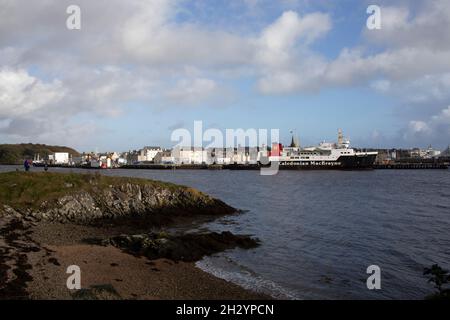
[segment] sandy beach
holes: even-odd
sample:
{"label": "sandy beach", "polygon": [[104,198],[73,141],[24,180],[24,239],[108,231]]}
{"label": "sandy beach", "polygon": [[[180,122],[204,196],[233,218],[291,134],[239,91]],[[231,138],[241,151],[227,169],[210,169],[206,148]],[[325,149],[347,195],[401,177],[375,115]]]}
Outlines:
{"label": "sandy beach", "polygon": [[[103,246],[88,244],[83,239],[123,233],[129,227],[116,227],[106,228],[56,223],[47,223],[28,221],[18,221],[14,219],[3,219],[1,224],[2,232],[0,245],[4,250],[2,257],[4,264],[10,266],[3,275],[2,285],[8,289],[4,290],[1,299],[150,299],[194,299],[198,300],[213,299],[269,299],[265,295],[243,289],[237,285],[215,277],[197,268],[194,262],[175,261],[163,258],[151,260],[145,257],[133,255],[113,246]],[[67,278],[71,275],[65,272],[70,265],[78,265],[81,270],[81,291],[69,290],[66,285]]]}

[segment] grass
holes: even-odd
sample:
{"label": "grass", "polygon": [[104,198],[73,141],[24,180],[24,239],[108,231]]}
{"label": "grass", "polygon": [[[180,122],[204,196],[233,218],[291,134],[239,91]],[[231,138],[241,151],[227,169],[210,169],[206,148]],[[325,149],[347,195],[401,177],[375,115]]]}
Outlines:
{"label": "grass", "polygon": [[0,173],[0,205],[7,205],[18,209],[23,208],[38,207],[45,201],[49,202],[57,199],[65,195],[84,191],[89,192],[97,191],[112,186],[122,185],[128,183],[143,185],[151,185],[157,188],[167,189],[174,191],[181,189],[185,190],[198,197],[200,192],[194,189],[169,183],[151,180],[137,178],[119,177],[111,177],[98,174],[85,174],[71,173],[67,174],[42,172],[37,173],[27,172],[8,172],[6,173]]}
{"label": "grass", "polygon": [[35,155],[39,154],[41,158],[44,158],[51,154],[55,152],[66,152],[74,156],[79,156],[79,153],[74,149],[62,146],[52,146],[40,144],[0,144],[0,164],[22,164],[24,161],[24,159],[33,159]]}

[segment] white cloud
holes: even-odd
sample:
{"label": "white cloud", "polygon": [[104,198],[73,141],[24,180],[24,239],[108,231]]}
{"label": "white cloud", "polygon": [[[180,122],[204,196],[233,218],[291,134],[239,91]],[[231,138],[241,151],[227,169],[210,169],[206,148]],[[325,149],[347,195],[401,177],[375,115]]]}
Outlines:
{"label": "white cloud", "polygon": [[302,40],[307,44],[312,42],[329,31],[331,27],[331,23],[328,14],[314,13],[300,17],[295,11],[288,11],[283,13],[281,17],[263,31],[260,40],[262,43],[262,47],[264,47],[268,50],[277,53],[284,53],[296,45],[298,40]]}
{"label": "white cloud", "polygon": [[178,104],[182,103],[197,104],[205,101],[212,97],[218,89],[218,85],[214,80],[203,78],[196,78],[192,79],[184,79],[177,82],[176,86],[168,91],[166,95],[171,101]]}
{"label": "white cloud", "polygon": [[[80,141],[76,134],[65,135],[78,129],[81,134],[87,132],[86,124],[77,124],[76,117],[87,113],[91,118],[102,117],[114,117],[120,115],[126,103],[138,100],[149,101],[151,94],[147,91],[152,88],[152,84],[144,79],[129,72],[121,69],[106,66],[98,69],[78,69],[73,73],[66,75],[65,79],[52,79],[45,82],[23,69],[4,68],[0,70],[0,133],[12,141],[20,141],[20,137],[28,139],[41,139],[45,141],[53,141],[52,136],[62,139],[62,135],[76,143]],[[95,125],[95,120],[89,128]]]}
{"label": "white cloud", "polygon": [[450,21],[450,3],[446,0],[436,0],[432,1],[424,1],[413,14],[409,8],[405,6],[382,6],[382,28],[378,31],[364,30],[365,38],[370,42],[380,45],[387,45],[392,48],[417,47],[431,48],[437,50],[448,49],[450,48],[448,28]]}
{"label": "white cloud", "polygon": [[312,13],[301,17],[295,12],[289,11],[284,13],[279,19],[265,29],[258,40],[259,48],[256,61],[258,62],[261,73],[261,78],[258,84],[260,91],[264,93],[281,93],[307,89],[316,85],[315,82],[311,87],[309,79],[316,77],[317,73],[321,72],[322,59],[314,55],[308,50],[308,46],[314,41],[328,32],[331,27],[331,19],[327,14],[317,13]]}
{"label": "white cloud", "polygon": [[421,105],[426,105],[432,102],[437,105],[448,102],[450,98],[450,73],[442,73],[444,74],[424,75],[416,79],[395,82],[387,80],[382,80],[374,81],[371,85],[372,88],[383,94],[394,96],[405,103],[409,103]]}
{"label": "white cloud", "polygon": [[442,111],[438,114],[433,116],[431,119],[432,122],[437,124],[441,124],[448,125],[450,128],[450,107],[449,105],[446,109],[440,110]]}
{"label": "white cloud", "polygon": [[171,65],[169,66],[196,64],[209,66],[219,64],[238,64],[247,63],[252,51],[252,44],[241,36],[218,30],[212,30],[190,23],[178,24],[173,21],[176,11],[176,1],[133,1],[129,4],[135,9],[133,14],[125,18],[122,27],[117,30],[122,43],[118,44],[122,52],[121,58],[131,58],[140,63]]}
{"label": "white cloud", "polygon": [[427,144],[431,141],[434,141],[442,145],[448,145],[450,141],[450,106],[443,109],[438,113],[430,117],[426,120],[416,120],[410,121],[407,128],[403,132],[402,136],[404,140],[414,143],[418,143]]}
{"label": "white cloud", "polygon": [[[441,96],[450,90],[445,81],[441,81],[439,92],[430,94],[425,90],[418,90],[418,86],[408,88],[408,84],[429,81],[430,77],[435,78],[450,72],[450,5],[448,1],[431,1],[423,4],[414,16],[406,7],[382,6],[382,30],[371,30],[363,29],[366,42],[354,48],[343,48],[338,56],[334,59],[327,59],[319,54],[310,50],[296,51],[290,50],[272,50],[265,53],[270,57],[280,57],[276,62],[284,62],[267,71],[260,81],[259,87],[263,93],[284,93],[308,91],[323,88],[341,86],[363,85],[367,83],[379,92],[388,93],[400,86],[415,94],[431,100],[437,95]],[[285,37],[281,36],[271,47],[285,49],[283,39],[293,39],[296,35],[294,26],[298,25],[293,17],[288,17],[283,25],[280,21],[273,25],[274,30],[283,30],[281,26],[285,25],[290,32],[286,33]],[[308,18],[310,26],[326,26],[326,16],[315,14]],[[327,32],[328,27],[314,29],[310,42]],[[268,65],[271,59],[266,58]],[[385,87],[389,82],[390,88]]]}
{"label": "white cloud", "polygon": [[4,117],[9,118],[15,116],[25,115],[37,111],[50,105],[54,105],[60,101],[66,93],[66,89],[62,85],[61,81],[55,80],[49,83],[45,83],[37,78],[30,75],[24,70],[13,70],[4,68],[0,70],[0,117]]}
{"label": "white cloud", "polygon": [[425,133],[429,133],[431,130],[429,126],[426,122],[422,121],[410,121],[409,126],[409,130],[413,133],[415,134],[420,133],[418,134]]}

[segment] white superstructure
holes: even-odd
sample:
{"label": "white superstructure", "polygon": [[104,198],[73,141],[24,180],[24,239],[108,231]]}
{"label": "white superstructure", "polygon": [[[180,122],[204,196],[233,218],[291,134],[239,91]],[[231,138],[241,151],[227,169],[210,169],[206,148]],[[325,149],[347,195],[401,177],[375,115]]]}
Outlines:
{"label": "white superstructure", "polygon": [[317,146],[301,148],[297,147],[286,147],[282,149],[278,155],[273,155],[268,158],[272,162],[278,162],[282,166],[334,166],[354,168],[371,166],[374,162],[378,152],[358,152],[351,148],[350,147],[350,141],[344,138],[340,129],[339,131],[337,143],[323,142]]}

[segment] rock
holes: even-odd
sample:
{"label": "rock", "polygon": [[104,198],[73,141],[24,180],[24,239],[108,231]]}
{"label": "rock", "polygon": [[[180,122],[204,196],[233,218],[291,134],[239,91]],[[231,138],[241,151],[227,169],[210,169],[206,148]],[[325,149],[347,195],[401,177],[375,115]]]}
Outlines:
{"label": "rock", "polygon": [[6,205],[4,205],[3,208],[3,216],[8,217],[21,218],[22,216],[22,214],[18,211],[17,211],[11,207]]}
{"label": "rock", "polygon": [[95,285],[88,288],[75,291],[72,295],[73,300],[120,300],[121,298],[115,289],[110,283],[105,285]]}
{"label": "rock", "polygon": [[[168,216],[187,215],[220,215],[232,213],[237,211],[221,201],[202,194],[194,194],[184,189],[169,190],[148,185],[126,184],[98,191],[93,193],[81,192],[66,195],[58,199],[54,205],[47,202],[43,203],[35,210],[28,214],[40,219],[61,222],[71,222],[79,224],[91,224],[106,219],[145,219],[157,213]],[[5,211],[10,212],[16,211],[9,206]]]}
{"label": "rock", "polygon": [[153,233],[134,235],[121,235],[104,240],[97,241],[90,239],[89,243],[93,244],[98,243],[105,245],[112,245],[134,254],[145,256],[150,259],[154,259],[165,258],[177,261],[184,261],[191,262],[200,260],[203,256],[237,247],[248,249],[253,248],[259,245],[259,240],[250,237],[245,235],[235,235],[230,232],[224,232],[220,233],[213,232],[209,233],[198,234],[170,235],[165,235]]}

